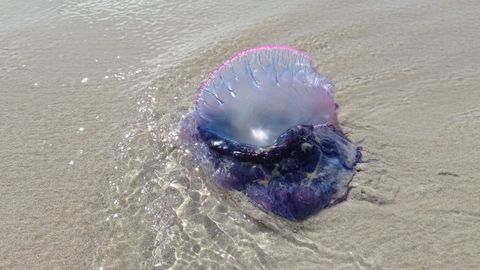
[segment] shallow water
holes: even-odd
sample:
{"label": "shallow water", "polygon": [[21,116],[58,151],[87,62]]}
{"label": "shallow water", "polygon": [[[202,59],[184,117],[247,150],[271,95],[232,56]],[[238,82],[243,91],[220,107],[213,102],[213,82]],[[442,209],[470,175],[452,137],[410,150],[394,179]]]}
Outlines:
{"label": "shallow water", "polygon": [[[479,4],[475,1],[341,1],[295,1],[280,4],[276,1],[244,1],[240,3],[213,1],[180,2],[174,1],[33,1],[22,3],[7,0],[0,3],[0,227],[0,268],[11,269],[303,269],[450,269],[454,268],[473,269],[480,263],[477,253],[480,240],[478,202],[478,177],[474,169],[480,160],[478,136],[480,129],[478,107],[479,67]],[[188,162],[188,154],[180,150],[176,130],[180,117],[193,110],[195,91],[207,75],[223,61],[239,50],[264,44],[288,44],[309,52],[321,73],[330,77],[337,85],[341,124],[352,140],[362,142],[368,162],[357,174],[348,200],[301,223],[291,223],[260,211],[239,196],[218,191],[199,168]]]}

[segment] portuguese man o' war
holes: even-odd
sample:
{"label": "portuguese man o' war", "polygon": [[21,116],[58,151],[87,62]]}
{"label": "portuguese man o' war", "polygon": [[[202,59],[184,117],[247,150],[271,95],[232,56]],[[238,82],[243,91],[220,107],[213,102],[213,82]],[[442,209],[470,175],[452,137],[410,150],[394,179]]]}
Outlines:
{"label": "portuguese man o' war", "polygon": [[263,46],[242,51],[225,62],[213,72],[201,86],[197,93],[196,110],[183,118],[180,130],[180,136],[187,151],[191,152],[194,162],[212,176],[216,186],[226,189],[238,191],[246,195],[250,201],[263,210],[274,213],[290,220],[302,220],[319,211],[346,199],[349,189],[349,184],[355,172],[355,166],[361,159],[360,148],[351,142],[340,129],[336,115],[337,106],[334,100],[335,88],[331,81],[317,72],[310,58],[306,53],[287,46]]}

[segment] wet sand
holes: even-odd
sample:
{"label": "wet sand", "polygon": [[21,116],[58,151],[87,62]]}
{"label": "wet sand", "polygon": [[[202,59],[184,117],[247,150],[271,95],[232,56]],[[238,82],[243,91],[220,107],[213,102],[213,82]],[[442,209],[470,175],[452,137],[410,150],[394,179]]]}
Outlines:
{"label": "wet sand", "polygon": [[[0,269],[364,269],[476,269],[480,263],[480,210],[478,165],[480,161],[480,3],[473,1],[426,1],[302,1],[280,5],[275,1],[232,3],[199,2],[194,4],[167,2],[131,2],[89,1],[81,3],[70,1],[30,1],[28,5],[9,1],[0,4],[0,190]],[[330,77],[336,83],[340,123],[350,138],[363,146],[367,163],[360,165],[348,200],[301,223],[291,223],[263,213],[235,195],[220,192],[210,185],[208,176],[187,166],[175,132],[180,117],[193,109],[195,91],[207,74],[238,50],[265,44],[287,44],[309,52],[321,73]]]}

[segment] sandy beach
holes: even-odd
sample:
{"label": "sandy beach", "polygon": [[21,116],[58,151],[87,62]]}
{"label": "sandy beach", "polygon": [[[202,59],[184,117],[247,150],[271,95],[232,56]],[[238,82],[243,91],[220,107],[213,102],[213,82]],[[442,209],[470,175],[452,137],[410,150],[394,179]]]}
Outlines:
{"label": "sandy beach", "polygon": [[[0,269],[478,269],[480,264],[480,106],[480,2],[471,0],[343,1],[245,1],[238,3],[215,1],[182,2],[168,1],[34,1],[22,3],[7,0],[0,4]],[[319,71],[335,82],[340,124],[351,140],[363,147],[365,163],[359,165],[347,200],[302,222],[289,222],[258,210],[236,194],[221,192],[212,187],[209,175],[185,165],[185,154],[180,149],[176,131],[181,117],[194,110],[195,92],[207,75],[225,60],[242,49],[269,44],[289,45],[308,52]]]}

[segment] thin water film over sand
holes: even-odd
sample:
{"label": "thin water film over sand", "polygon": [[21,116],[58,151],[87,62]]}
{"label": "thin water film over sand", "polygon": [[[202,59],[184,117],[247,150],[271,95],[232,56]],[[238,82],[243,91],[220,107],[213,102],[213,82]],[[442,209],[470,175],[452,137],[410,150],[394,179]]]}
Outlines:
{"label": "thin water film over sand", "polygon": [[[317,1],[241,1],[36,1],[1,1],[0,7],[0,231],[0,269],[387,269],[478,269],[480,245],[478,179],[480,119],[478,106],[480,81],[479,50],[480,2],[467,0],[455,1]],[[262,212],[240,196],[218,190],[200,168],[187,163],[191,154],[180,149],[177,128],[181,117],[194,110],[194,93],[211,70],[237,51],[265,44],[287,44],[309,52],[321,74],[326,74],[336,83],[340,125],[349,138],[365,147],[364,159],[373,161],[359,166],[347,200],[300,223],[293,223]]]}

